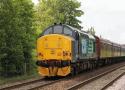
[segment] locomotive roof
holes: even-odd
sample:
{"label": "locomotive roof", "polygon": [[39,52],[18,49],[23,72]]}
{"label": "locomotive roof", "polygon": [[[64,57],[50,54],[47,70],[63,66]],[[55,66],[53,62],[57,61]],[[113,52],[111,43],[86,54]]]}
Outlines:
{"label": "locomotive roof", "polygon": [[92,35],[82,30],[80,30],[71,26],[63,24],[63,25],[68,27],[75,31],[79,31],[78,32],[83,34],[87,36],[88,36],[88,38],[95,40],[95,37]]}
{"label": "locomotive roof", "polygon": [[44,31],[48,29],[49,28],[54,27],[52,26],[62,25],[63,27],[67,27],[74,31],[78,31],[76,32],[83,34],[89,38],[95,40],[95,37],[92,35],[82,30],[80,30],[71,26],[70,26],[66,24],[56,24],[52,25],[45,29]]}

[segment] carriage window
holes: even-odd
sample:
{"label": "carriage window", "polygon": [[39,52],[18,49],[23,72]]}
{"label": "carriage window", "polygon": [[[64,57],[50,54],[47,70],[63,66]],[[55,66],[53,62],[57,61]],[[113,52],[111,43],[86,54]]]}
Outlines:
{"label": "carriage window", "polygon": [[54,33],[56,33],[61,34],[62,32],[62,26],[55,26],[54,29]]}
{"label": "carriage window", "polygon": [[44,33],[44,35],[51,34],[52,34],[52,27],[48,28]]}
{"label": "carriage window", "polygon": [[64,34],[66,35],[70,35],[71,37],[73,33],[69,28],[65,27],[64,27]]}

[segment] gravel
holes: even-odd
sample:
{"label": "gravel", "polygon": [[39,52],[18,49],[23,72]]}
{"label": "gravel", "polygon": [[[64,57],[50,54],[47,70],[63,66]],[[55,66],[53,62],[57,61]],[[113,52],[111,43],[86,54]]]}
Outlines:
{"label": "gravel", "polygon": [[120,80],[115,81],[113,85],[106,89],[107,90],[125,90],[125,75],[123,76],[119,79]]}
{"label": "gravel", "polygon": [[[101,90],[105,85],[109,83],[113,80],[120,75],[125,72],[125,67],[123,67],[121,68],[106,75],[98,79],[87,84],[81,88],[77,90]],[[116,89],[111,89],[114,90],[118,90]],[[110,90],[109,88],[108,90]],[[124,90],[125,90],[125,89],[124,88]]]}

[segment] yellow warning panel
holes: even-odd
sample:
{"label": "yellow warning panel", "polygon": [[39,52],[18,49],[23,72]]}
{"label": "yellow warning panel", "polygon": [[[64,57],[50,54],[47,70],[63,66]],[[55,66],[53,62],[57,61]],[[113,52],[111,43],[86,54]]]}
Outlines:
{"label": "yellow warning panel", "polygon": [[67,36],[56,34],[48,34],[50,35],[46,35],[41,37],[37,40],[37,50],[38,60],[72,60],[72,50],[71,52],[72,48],[72,38]]}
{"label": "yellow warning panel", "polygon": [[42,76],[68,76],[66,75],[70,74],[70,68],[71,70],[70,66],[66,66],[68,67],[57,68],[59,67],[51,67],[47,68],[43,67],[38,67],[39,74]]}

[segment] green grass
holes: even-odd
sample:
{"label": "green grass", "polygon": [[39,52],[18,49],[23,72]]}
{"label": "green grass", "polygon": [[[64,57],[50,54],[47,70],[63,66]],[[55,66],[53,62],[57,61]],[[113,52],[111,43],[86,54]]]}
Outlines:
{"label": "green grass", "polygon": [[37,73],[35,73],[31,75],[27,75],[17,76],[9,78],[0,77],[0,85],[12,83],[19,81],[27,80],[28,79],[40,77]]}

